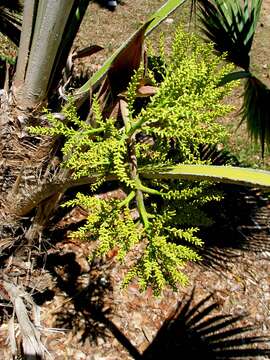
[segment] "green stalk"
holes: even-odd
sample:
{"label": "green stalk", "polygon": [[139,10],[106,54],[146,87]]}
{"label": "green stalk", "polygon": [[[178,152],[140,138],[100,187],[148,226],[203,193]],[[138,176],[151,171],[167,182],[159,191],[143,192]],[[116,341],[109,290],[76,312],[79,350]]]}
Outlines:
{"label": "green stalk", "polygon": [[118,207],[120,208],[125,206],[129,206],[128,205],[133,198],[134,198],[136,194],[135,191],[131,191],[128,196],[127,196],[125,200],[124,200],[120,203],[119,203]]}
{"label": "green stalk", "polygon": [[141,190],[143,192],[148,194],[157,195],[161,196],[163,194],[160,191],[144,186],[141,182],[139,178],[138,177],[135,181],[135,183],[136,189]]}
{"label": "green stalk", "polygon": [[85,135],[93,135],[101,133],[104,131],[105,131],[105,127],[99,127],[101,128],[97,128],[85,131],[84,134]]}
{"label": "green stalk", "polygon": [[143,193],[139,188],[141,184],[139,177],[135,146],[135,136],[132,136],[128,138],[127,143],[129,152],[130,166],[130,178],[135,181],[136,193],[136,198],[137,206],[139,213],[140,217],[145,228],[146,230],[149,226],[148,215],[145,207]]}
{"label": "green stalk", "polygon": [[132,125],[125,135],[125,136],[129,137],[128,138],[133,136],[136,131],[136,130],[140,129],[143,123],[144,123],[144,119],[142,118],[139,119],[139,120]]}
{"label": "green stalk", "polygon": [[145,207],[144,201],[143,194],[141,190],[137,190],[136,193],[136,198],[138,210],[142,221],[145,228],[145,229],[149,228],[149,225],[148,214]]}

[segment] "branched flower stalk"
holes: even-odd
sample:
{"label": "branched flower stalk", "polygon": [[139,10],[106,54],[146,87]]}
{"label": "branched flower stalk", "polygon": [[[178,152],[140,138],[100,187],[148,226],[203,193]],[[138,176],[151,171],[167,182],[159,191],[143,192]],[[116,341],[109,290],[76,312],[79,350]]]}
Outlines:
{"label": "branched flower stalk", "polygon": [[[127,144],[129,160],[130,168],[130,177],[134,182],[136,196],[137,206],[141,220],[146,231],[149,226],[148,215],[145,207],[144,200],[143,192],[140,186],[141,184],[138,171],[138,166],[136,154],[136,142],[135,133],[129,130],[132,129],[128,115],[125,120],[124,119],[127,138]],[[122,117],[125,118],[125,116]]]}
{"label": "branched flower stalk", "polygon": [[[219,86],[221,80],[231,69],[231,65],[224,65],[221,58],[213,55],[213,46],[202,43],[195,35],[189,35],[178,29],[173,43],[171,56],[166,58],[164,54],[161,59],[163,75],[163,81],[155,84],[158,88],[156,94],[149,98],[148,104],[140,109],[136,108],[136,97],[142,74],[141,69],[135,73],[126,92],[126,96],[119,99],[123,123],[119,125],[119,119],[103,118],[97,98],[93,98],[92,112],[95,118],[95,127],[79,119],[71,103],[64,110],[66,121],[62,122],[49,114],[50,127],[45,128],[37,127],[31,131],[46,135],[63,135],[66,140],[62,150],[65,159],[64,166],[72,170],[74,179],[80,180],[86,177],[95,181],[88,194],[78,193],[75,199],[66,202],[63,206],[74,206],[79,205],[89,212],[85,224],[71,235],[80,239],[97,241],[93,256],[105,256],[110,250],[116,249],[118,261],[124,261],[130,251],[136,247],[137,258],[123,281],[124,287],[136,278],[142,291],[151,286],[158,295],[167,284],[176,289],[179,284],[185,285],[189,279],[183,270],[186,261],[195,261],[199,259],[196,249],[204,244],[196,235],[199,227],[210,225],[211,221],[202,210],[202,205],[210,201],[220,201],[221,195],[209,181],[196,181],[191,183],[182,179],[154,178],[159,169],[179,164],[209,164],[209,161],[200,160],[200,144],[216,144],[222,142],[226,134],[223,127],[215,120],[231,111],[230,107],[222,102],[223,97],[228,94],[232,85]],[[98,196],[100,186],[113,177],[126,194],[126,199],[108,199]]]}

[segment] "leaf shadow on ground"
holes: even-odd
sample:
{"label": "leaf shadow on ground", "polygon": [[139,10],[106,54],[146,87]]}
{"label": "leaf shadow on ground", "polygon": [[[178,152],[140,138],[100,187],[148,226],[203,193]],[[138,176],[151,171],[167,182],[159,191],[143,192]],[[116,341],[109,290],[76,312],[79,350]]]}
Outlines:
{"label": "leaf shadow on ground", "polygon": [[184,298],[162,324],[156,335],[142,354],[131,343],[132,339],[128,339],[111,321],[108,327],[113,334],[135,360],[170,359],[175,359],[177,358],[195,360],[202,358],[211,360],[224,359],[240,359],[245,358],[254,359],[262,356],[269,357],[270,353],[269,342],[270,338],[259,334],[258,328],[252,325],[248,324],[247,315],[236,316],[223,314],[219,311],[220,305],[213,301],[213,293],[196,302],[195,300],[195,288],[192,293]]}
{"label": "leaf shadow on ground", "polygon": [[[35,301],[40,305],[46,301],[53,299],[56,293],[64,295],[64,299],[61,303],[61,307],[53,312],[56,318],[55,327],[62,328],[71,331],[75,334],[79,332],[81,337],[80,339],[83,343],[87,340],[96,342],[98,337],[106,338],[108,334],[102,320],[110,315],[110,309],[105,303],[105,299],[111,290],[111,285],[106,273],[102,272],[100,264],[96,263],[92,263],[87,271],[83,271],[77,260],[74,252],[48,254],[45,259],[43,255],[37,259],[37,266],[42,267],[50,273],[55,284],[56,292],[53,293],[47,289],[42,293],[33,295]],[[50,295],[49,299],[45,296]]]}
{"label": "leaf shadow on ground", "polygon": [[[62,304],[60,308],[55,310],[56,320],[56,326],[70,331],[74,334],[80,334],[80,341],[97,342],[98,338],[102,338],[107,342],[111,336],[116,338],[134,359],[148,360],[153,359],[176,358],[191,359],[206,358],[210,360],[219,359],[234,359],[247,358],[254,359],[260,356],[270,356],[269,342],[270,338],[259,334],[258,328],[249,324],[247,315],[236,316],[227,315],[222,312],[218,303],[213,300],[213,294],[198,300],[195,299],[195,289],[192,293],[181,300],[176,308],[164,322],[142,355],[132,343],[132,338],[128,338],[114,323],[111,319],[112,312],[111,305],[105,298],[111,291],[110,279],[106,277],[106,273],[100,271],[101,264],[92,264],[87,277],[87,281],[82,279],[82,270],[76,259],[75,253],[70,252],[65,254],[57,253],[47,255],[46,261],[41,257],[37,262],[38,266],[42,265],[48,270],[55,280],[56,285],[62,293],[66,294],[66,300]],[[39,305],[43,300],[39,299]]]}
{"label": "leaf shadow on ground", "polygon": [[194,290],[190,297],[185,299],[179,304],[174,312],[168,317],[159,330],[152,342],[144,352],[142,358],[145,360],[166,358],[171,359],[180,358],[193,360],[203,358],[210,360],[219,359],[235,359],[246,358],[253,359],[259,356],[269,356],[270,352],[269,345],[267,349],[268,337],[260,336],[253,325],[248,325],[243,326],[239,322],[245,318],[244,316],[236,316],[220,314],[217,309],[219,305],[211,300],[212,295],[207,296],[194,304]]}
{"label": "leaf shadow on ground", "polygon": [[199,252],[203,260],[199,263],[204,267],[210,268],[217,271],[225,270],[230,263],[237,261],[244,252],[270,252],[270,226],[269,217],[270,213],[269,200],[266,196],[257,189],[251,189],[233,185],[218,185],[224,194],[224,198],[221,202],[213,203],[206,207],[206,213],[213,219],[214,223],[212,226],[201,230],[200,235],[204,242],[204,248]]}
{"label": "leaf shadow on ground", "polygon": [[[90,264],[90,268],[88,272],[83,274],[80,266],[76,259],[75,253],[71,252],[62,254],[55,253],[47,255],[45,260],[42,256],[37,261],[37,266],[42,267],[48,271],[54,279],[56,287],[65,295],[65,299],[62,303],[60,308],[53,311],[56,318],[55,327],[71,331],[73,335],[80,334],[79,339],[82,343],[88,342],[97,344],[97,340],[101,338],[105,341],[113,335],[123,346],[130,354],[134,358],[141,358],[140,354],[125,335],[121,331],[111,320],[112,310],[112,302],[109,297],[113,294],[109,276],[109,269],[104,263],[94,262]],[[55,294],[51,294],[50,299],[43,297],[44,292],[37,297],[36,293],[33,298],[40,306],[47,300],[52,300]]]}

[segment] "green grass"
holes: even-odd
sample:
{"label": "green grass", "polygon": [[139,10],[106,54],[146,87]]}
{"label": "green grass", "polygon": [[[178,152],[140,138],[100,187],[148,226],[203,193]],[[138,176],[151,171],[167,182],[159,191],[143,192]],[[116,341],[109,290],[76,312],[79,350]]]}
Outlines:
{"label": "green grass", "polygon": [[[266,149],[263,159],[261,156],[261,149],[260,144],[253,142],[248,136],[245,123],[238,127],[237,119],[232,119],[230,124],[227,121],[225,125],[230,135],[226,144],[225,145],[226,149],[230,150],[238,159],[241,165],[248,167],[270,170],[270,149]],[[238,122],[240,121],[238,118]]]}

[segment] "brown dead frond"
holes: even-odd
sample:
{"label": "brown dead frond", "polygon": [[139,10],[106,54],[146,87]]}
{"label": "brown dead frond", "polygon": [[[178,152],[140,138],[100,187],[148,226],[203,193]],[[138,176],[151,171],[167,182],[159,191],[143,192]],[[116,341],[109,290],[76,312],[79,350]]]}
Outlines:
{"label": "brown dead frond", "polygon": [[[18,337],[15,330],[16,326],[15,319],[16,318],[21,339],[21,344],[23,355],[25,359],[43,359],[44,355],[47,351],[41,340],[41,334],[39,329],[40,325],[40,318],[37,305],[32,300],[31,296],[20,287],[16,285],[7,278],[5,277],[2,282],[3,287],[10,300],[13,305],[13,315],[9,322],[9,339],[12,352],[14,356],[19,354]],[[31,310],[31,315],[29,315],[29,307]]]}

